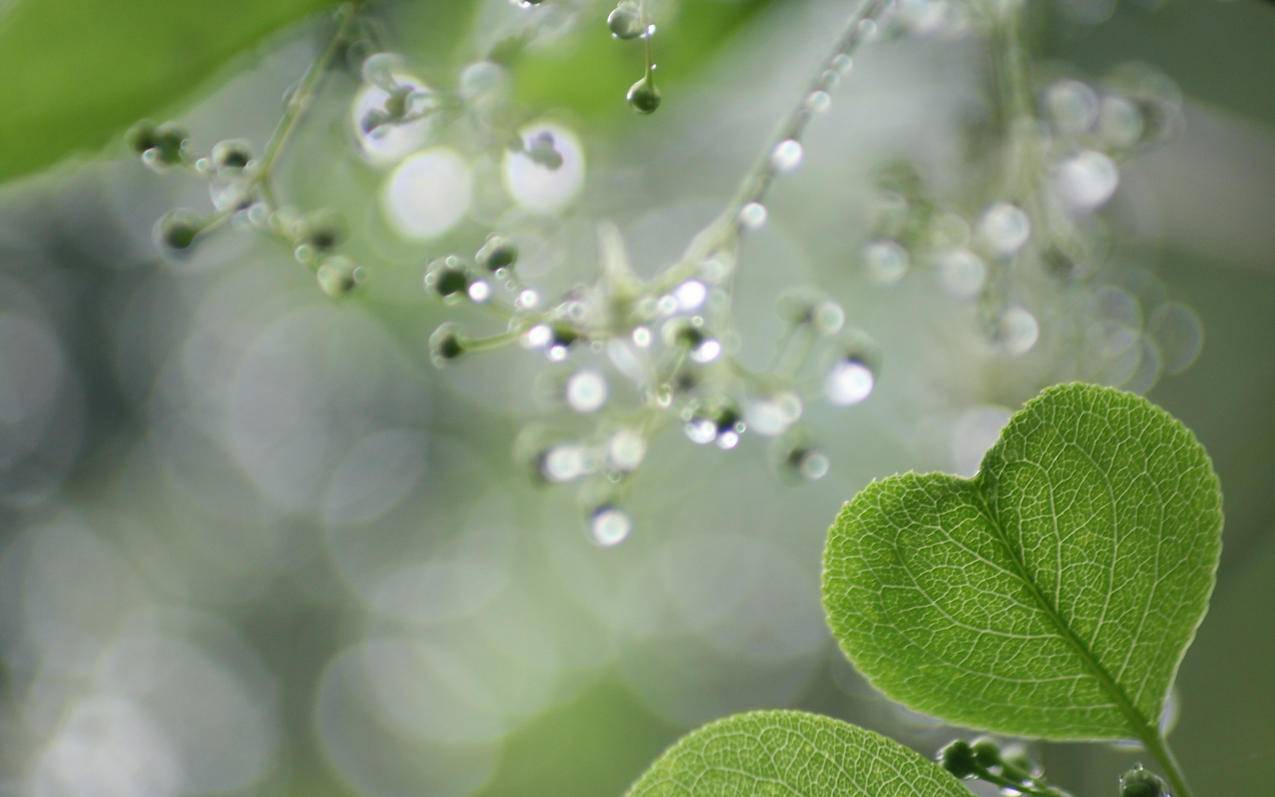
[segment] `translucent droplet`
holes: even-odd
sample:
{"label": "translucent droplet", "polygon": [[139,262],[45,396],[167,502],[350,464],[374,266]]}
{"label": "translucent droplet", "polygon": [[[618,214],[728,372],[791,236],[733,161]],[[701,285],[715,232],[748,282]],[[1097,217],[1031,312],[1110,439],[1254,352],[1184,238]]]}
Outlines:
{"label": "translucent droplet", "polygon": [[820,451],[802,446],[791,449],[786,457],[785,465],[790,468],[802,479],[808,481],[813,481],[823,478],[827,473],[830,467],[830,463],[827,457]]}
{"label": "translucent droplet", "polygon": [[624,429],[615,433],[609,441],[607,450],[608,462],[612,468],[622,471],[633,471],[640,465],[646,455],[646,442],[643,436],[635,430]]}
{"label": "translucent droplet", "polygon": [[657,302],[656,306],[656,310],[659,315],[666,316],[671,315],[677,311],[679,306],[677,298],[670,294],[661,296]]}
{"label": "translucent droplet", "polygon": [[[839,53],[831,59],[831,67],[843,76],[849,73],[853,66],[853,59],[847,53]],[[862,33],[864,29],[861,23],[860,28]]]}
{"label": "translucent droplet", "polygon": [[598,410],[606,401],[608,394],[608,388],[606,380],[598,371],[586,370],[575,373],[568,379],[566,387],[566,400],[573,410],[583,413],[589,413]]}
{"label": "translucent droplet", "polygon": [[805,102],[805,107],[814,113],[823,113],[829,109],[831,102],[831,96],[827,91],[818,90],[807,95]]}
{"label": "translucent droplet", "polygon": [[1039,326],[1035,316],[1021,306],[1014,306],[1005,311],[999,320],[996,330],[996,341],[1004,351],[1013,356],[1023,355],[1034,347],[1039,337]]}
{"label": "translucent droplet", "polygon": [[467,292],[469,297],[473,302],[478,303],[485,302],[490,297],[491,291],[490,285],[486,282],[481,280],[477,280],[470,284]]}
{"label": "translucent droplet", "polygon": [[1030,222],[1025,212],[1015,205],[1002,202],[990,206],[980,220],[978,226],[978,237],[991,253],[1001,256],[1010,256],[1017,252],[1028,240],[1031,230]]}
{"label": "translucent droplet", "polygon": [[719,357],[722,352],[722,348],[721,344],[718,340],[711,338],[706,338],[690,350],[690,356],[693,361],[703,364],[711,362]]}
{"label": "translucent droplet", "polygon": [[802,145],[794,139],[787,139],[777,144],[771,155],[771,163],[776,170],[783,172],[790,172],[794,170],[800,165],[804,154]]}
{"label": "translucent droplet", "polygon": [[587,473],[585,449],[579,445],[565,444],[552,447],[544,453],[541,462],[541,472],[547,480],[558,482],[564,482],[573,480]]}
{"label": "translucent droplet", "polygon": [[983,260],[968,250],[958,249],[947,252],[940,256],[938,263],[940,281],[946,291],[957,298],[968,299],[977,296],[981,290],[986,279],[987,267]]}
{"label": "translucent droplet", "polygon": [[1141,140],[1145,129],[1145,125],[1142,113],[1133,101],[1120,96],[1109,96],[1102,99],[1098,122],[1098,132],[1104,142],[1115,147],[1126,148],[1134,146]]}
{"label": "translucent droplet", "polygon": [[316,278],[321,289],[326,294],[334,298],[339,298],[348,294],[361,283],[364,277],[363,269],[347,257],[336,255],[327,258],[322,262],[316,271]]}
{"label": "translucent droplet", "polygon": [[473,191],[473,177],[468,163],[460,153],[445,147],[434,147],[416,153],[407,158],[390,174],[381,191],[382,209],[391,227],[403,237],[418,240],[429,240],[445,234],[464,218],[469,209]]}
{"label": "translucent droplet", "polygon": [[603,504],[593,511],[590,518],[590,534],[595,543],[604,547],[611,547],[624,541],[632,530],[632,521],[629,515],[622,510],[611,504]]}
{"label": "translucent droplet", "polygon": [[826,398],[834,405],[845,406],[856,404],[868,398],[874,388],[875,378],[871,369],[861,360],[854,358],[846,358],[837,362],[830,370],[825,379],[824,389]]}
{"label": "translucent droplet", "polygon": [[794,393],[786,391],[766,398],[751,402],[745,407],[745,415],[749,428],[764,436],[776,436],[781,434],[800,418],[803,409],[801,399]]}
{"label": "translucent droplet", "polygon": [[696,280],[690,280],[683,283],[676,288],[673,294],[681,310],[690,311],[697,309],[703,304],[707,297],[707,289],[703,282]]}
{"label": "translucent droplet", "polygon": [[535,308],[539,304],[540,298],[538,293],[532,289],[525,289],[520,291],[515,301],[516,308],[527,310]]}
{"label": "translucent droplet", "polygon": [[742,226],[750,230],[756,230],[761,228],[766,222],[768,215],[767,210],[764,205],[758,202],[750,202],[743,207],[739,214],[739,221]]}
{"label": "translucent droplet", "polygon": [[701,417],[692,419],[685,424],[684,429],[686,435],[692,442],[703,445],[712,442],[717,436],[717,424],[710,418]]}
{"label": "translucent droplet", "polygon": [[865,247],[863,254],[864,266],[870,279],[879,285],[893,285],[901,280],[909,268],[910,260],[907,250],[894,240],[883,240],[870,243]]}
{"label": "translucent droplet", "polygon": [[529,348],[541,348],[547,346],[553,338],[552,329],[546,324],[539,324],[526,331],[522,337],[523,344]]}
{"label": "translucent droplet", "polygon": [[1119,171],[1113,160],[1105,154],[1092,150],[1085,150],[1059,164],[1055,179],[1056,189],[1063,200],[1073,209],[1079,211],[1089,211],[1104,205],[1112,196],[1119,185]]}
{"label": "translucent droplet", "polygon": [[652,335],[650,329],[644,326],[639,326],[634,329],[631,336],[634,344],[641,348],[648,348],[652,342]]}
{"label": "translucent droplet", "polygon": [[1052,84],[1045,92],[1045,106],[1054,128],[1063,134],[1076,135],[1091,129],[1098,116],[1099,102],[1097,95],[1091,87],[1077,80],[1065,79]]}

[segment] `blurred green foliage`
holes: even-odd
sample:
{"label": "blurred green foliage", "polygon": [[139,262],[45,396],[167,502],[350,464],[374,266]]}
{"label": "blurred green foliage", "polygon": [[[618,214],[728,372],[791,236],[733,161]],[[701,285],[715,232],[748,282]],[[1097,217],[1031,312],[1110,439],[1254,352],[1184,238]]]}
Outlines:
{"label": "blurred green foliage", "polygon": [[7,77],[0,84],[0,107],[5,108],[5,121],[0,126],[0,180],[7,180],[44,168],[72,153],[98,149],[140,117],[163,112],[187,95],[230,59],[272,32],[313,11],[335,4],[333,0],[224,0],[214,3],[161,0],[16,0],[0,18],[0,73]]}

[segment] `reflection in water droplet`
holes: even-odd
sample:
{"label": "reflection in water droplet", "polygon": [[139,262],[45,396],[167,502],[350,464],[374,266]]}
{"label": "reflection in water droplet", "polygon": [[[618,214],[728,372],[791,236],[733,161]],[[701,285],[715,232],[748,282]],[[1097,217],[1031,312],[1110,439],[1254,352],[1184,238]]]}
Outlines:
{"label": "reflection in water droplet", "polygon": [[788,139],[777,144],[771,155],[771,162],[774,168],[782,172],[791,172],[799,166],[803,158],[803,148],[799,141]]}
{"label": "reflection in water droplet", "polygon": [[1085,150],[1061,163],[1055,176],[1055,182],[1058,193],[1071,208],[1078,211],[1090,211],[1106,203],[1116,191],[1119,183],[1119,172],[1114,162],[1105,154],[1092,150]]}
{"label": "reflection in water droplet", "polygon": [[758,202],[750,202],[743,207],[739,214],[739,221],[741,225],[747,229],[754,230],[760,229],[766,222],[768,214],[765,206]]}
{"label": "reflection in water droplet", "polygon": [[829,93],[825,91],[819,90],[808,95],[805,102],[806,107],[811,111],[815,113],[821,113],[827,111],[831,103],[831,97]]}
{"label": "reflection in water droplet", "polygon": [[868,398],[874,388],[875,380],[872,370],[862,361],[854,358],[845,358],[834,365],[827,375],[824,385],[825,396],[833,405],[846,406],[856,404]]}
{"label": "reflection in water droplet", "polygon": [[472,196],[473,180],[469,165],[459,153],[447,147],[436,147],[421,151],[403,161],[386,180],[381,195],[382,208],[391,227],[403,237],[419,240],[427,240],[439,237],[454,227],[468,212]]}
{"label": "reflection in water droplet", "polygon": [[1002,256],[1013,255],[1025,244],[1030,235],[1030,222],[1026,214],[1018,207],[1009,203],[997,203],[989,208],[980,220],[978,226],[978,235],[981,242],[994,254]]}
{"label": "reflection in water droplet", "polygon": [[609,547],[624,541],[632,530],[632,521],[628,514],[622,510],[610,504],[604,504],[596,509],[591,515],[590,522],[590,533],[593,540],[599,545]]}
{"label": "reflection in water droplet", "polygon": [[1020,306],[1010,307],[1001,317],[996,328],[996,341],[1004,351],[1013,356],[1024,354],[1035,346],[1039,336],[1039,326],[1035,316]]}
{"label": "reflection in water droplet", "polygon": [[952,295],[961,299],[975,298],[981,290],[986,279],[987,267],[983,260],[968,250],[958,249],[947,252],[940,257],[938,265],[940,280],[945,290]]}
{"label": "reflection in water droplet", "polygon": [[608,387],[605,379],[599,372],[591,370],[585,370],[572,375],[569,379],[566,386],[566,400],[573,410],[583,413],[589,413],[598,410],[606,401],[608,394]]}
{"label": "reflection in water droplet", "polygon": [[583,145],[573,131],[559,124],[551,122],[539,122],[524,127],[518,132],[528,150],[544,140],[551,140],[557,168],[550,168],[524,152],[510,150],[504,155],[503,174],[505,188],[514,201],[521,207],[534,213],[553,214],[564,208],[579,194],[584,182],[586,166]]}
{"label": "reflection in water droplet", "polygon": [[675,289],[674,296],[681,310],[686,311],[694,310],[704,303],[707,296],[707,289],[703,282],[696,280],[691,280],[683,283]]}
{"label": "reflection in water droplet", "polygon": [[1088,85],[1072,79],[1064,79],[1055,83],[1048,88],[1045,94],[1045,105],[1054,127],[1060,132],[1072,135],[1081,133],[1089,129],[1097,119],[1099,102],[1096,93]]}
{"label": "reflection in water droplet", "polygon": [[863,253],[863,262],[869,278],[881,285],[892,285],[898,283],[907,272],[910,262],[909,254],[900,244],[892,240],[874,241],[866,246]]}

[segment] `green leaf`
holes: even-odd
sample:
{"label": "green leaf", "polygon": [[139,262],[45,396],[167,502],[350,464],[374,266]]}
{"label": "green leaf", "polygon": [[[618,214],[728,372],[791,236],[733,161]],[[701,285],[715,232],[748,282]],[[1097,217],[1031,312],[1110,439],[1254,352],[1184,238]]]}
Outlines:
{"label": "green leaf", "polygon": [[1091,385],[1067,384],[1046,390],[1014,416],[972,480],[937,474],[895,476],[869,485],[844,507],[829,533],[824,560],[823,602],[831,629],[849,658],[880,691],[914,709],[955,723],[1009,734],[1057,739],[1140,738],[1151,747],[1159,737],[1156,725],[1180,661],[1206,611],[1220,554],[1221,494],[1208,456],[1191,432],[1160,408],[1135,395]]}
{"label": "green leaf", "polygon": [[838,720],[798,711],[760,711],[731,716],[707,725],[687,735],[664,753],[629,790],[628,797],[894,797],[969,797],[969,792],[936,764],[888,738]]}
{"label": "green leaf", "polygon": [[15,0],[10,4],[0,3],[0,76],[0,106],[5,112],[0,129],[0,181],[46,167],[73,152],[99,149],[139,118],[164,111],[199,86],[217,68],[270,33],[308,13],[335,4],[336,0],[220,0],[216,3],[163,0]]}

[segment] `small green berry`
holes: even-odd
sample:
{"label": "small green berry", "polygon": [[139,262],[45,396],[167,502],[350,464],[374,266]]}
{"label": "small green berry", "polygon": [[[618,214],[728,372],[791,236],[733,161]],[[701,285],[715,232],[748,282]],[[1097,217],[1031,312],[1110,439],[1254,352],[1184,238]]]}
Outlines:
{"label": "small green berry", "polygon": [[302,226],[302,233],[298,243],[310,246],[314,250],[320,252],[330,251],[338,245],[344,236],[344,232],[340,219],[335,213],[325,210],[321,210],[308,214]]}
{"label": "small green berry", "polygon": [[512,267],[516,263],[518,256],[518,249],[512,242],[498,235],[491,235],[479,250],[476,256],[477,263],[490,271],[495,272]]}
{"label": "small green berry", "polygon": [[158,145],[157,129],[154,123],[149,120],[142,120],[133,125],[126,134],[126,140],[129,147],[135,154],[140,155]]}
{"label": "small green berry", "polygon": [[180,163],[184,159],[185,150],[189,137],[185,129],[173,122],[166,122],[155,129],[154,145],[151,149],[157,153],[156,157],[161,162],[168,165]]}
{"label": "small green berry", "polygon": [[998,745],[989,737],[979,737],[973,741],[971,746],[975,759],[979,765],[988,768],[1001,764],[1001,753]]}
{"label": "small green berry", "polygon": [[629,89],[626,96],[627,101],[639,114],[652,114],[661,105],[661,94],[650,75],[646,75],[633,84]]}
{"label": "small green berry", "polygon": [[204,221],[192,211],[183,209],[178,209],[169,212],[159,221],[157,229],[159,240],[164,247],[175,252],[183,252],[188,250],[192,247],[203,228]]}
{"label": "small green berry", "polygon": [[449,322],[441,325],[430,335],[429,344],[432,361],[439,367],[455,360],[464,354],[465,350],[458,328],[454,323]]}
{"label": "small green berry", "polygon": [[958,779],[963,779],[973,777],[979,768],[971,744],[962,740],[956,740],[945,746],[939,753],[939,762],[941,766]]}
{"label": "small green berry", "polygon": [[431,263],[425,276],[425,286],[446,300],[454,300],[465,297],[471,281],[460,258],[453,255],[435,261]]}
{"label": "small green berry", "polygon": [[252,159],[252,152],[251,145],[245,139],[232,139],[219,142],[211,149],[211,160],[217,170],[239,172],[246,168]]}
{"label": "small green berry", "polygon": [[625,0],[617,5],[615,9],[611,11],[607,18],[607,24],[613,37],[617,39],[627,40],[639,37],[643,32],[643,27],[641,23],[641,16],[636,4],[630,0]]}
{"label": "small green berry", "polygon": [[1121,797],[1165,797],[1168,793],[1166,785],[1162,779],[1139,765],[1133,769],[1126,772],[1120,778]]}
{"label": "small green berry", "polygon": [[316,279],[322,291],[332,298],[340,298],[346,296],[358,286],[363,280],[363,269],[346,257],[338,255],[326,258],[319,266],[316,271]]}

